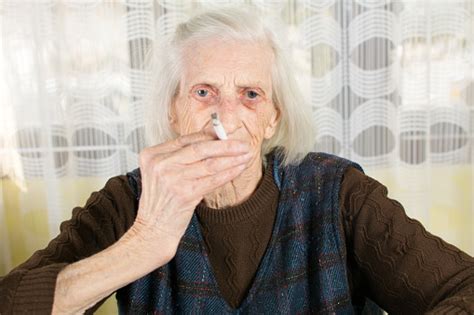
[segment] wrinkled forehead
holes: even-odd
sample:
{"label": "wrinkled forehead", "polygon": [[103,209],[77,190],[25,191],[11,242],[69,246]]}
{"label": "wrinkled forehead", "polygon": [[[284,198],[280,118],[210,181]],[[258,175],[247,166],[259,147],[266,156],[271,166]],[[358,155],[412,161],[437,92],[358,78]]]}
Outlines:
{"label": "wrinkled forehead", "polygon": [[200,81],[218,82],[231,81],[237,85],[243,85],[258,82],[267,89],[271,89],[271,75],[274,57],[273,52],[270,46],[263,42],[235,40],[206,39],[208,40],[195,41],[186,46],[183,50],[183,84],[187,86],[195,84]]}

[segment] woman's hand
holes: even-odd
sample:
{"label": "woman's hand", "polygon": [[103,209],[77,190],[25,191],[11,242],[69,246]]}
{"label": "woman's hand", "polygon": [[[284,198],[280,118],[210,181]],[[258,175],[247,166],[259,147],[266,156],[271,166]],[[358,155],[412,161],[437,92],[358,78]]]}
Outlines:
{"label": "woman's hand", "polygon": [[234,179],[242,173],[251,157],[248,144],[238,140],[215,140],[215,136],[203,131],[203,132],[186,135],[156,146],[145,148],[140,154],[140,167],[142,179],[142,190],[137,217],[134,224],[128,233],[141,238],[144,244],[143,249],[150,252],[156,252],[156,244],[165,242],[168,248],[160,248],[161,253],[166,252],[170,260],[174,257],[180,240],[188,226],[195,208],[205,195]]}
{"label": "woman's hand", "polygon": [[203,196],[238,176],[244,169],[250,157],[248,144],[236,140],[216,141],[212,135],[202,132],[189,135],[143,150],[140,155],[140,163],[142,179],[142,192],[137,216],[133,225],[116,243],[98,253],[69,265],[59,272],[56,282],[53,309],[52,313],[82,313],[113,292],[169,262],[175,255],[179,242],[189,223],[196,205],[202,200]]}

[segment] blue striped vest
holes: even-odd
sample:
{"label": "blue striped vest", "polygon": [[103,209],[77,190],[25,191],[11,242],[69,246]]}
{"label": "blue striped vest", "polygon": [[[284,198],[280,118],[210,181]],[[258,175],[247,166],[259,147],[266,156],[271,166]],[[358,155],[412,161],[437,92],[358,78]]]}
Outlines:
{"label": "blue striped vest", "polygon": [[[269,244],[259,266],[253,283],[246,297],[237,309],[232,309],[220,294],[205,247],[197,217],[195,213],[179,245],[176,255],[169,263],[118,291],[116,296],[120,314],[304,314],[361,314],[373,313],[374,306],[369,302],[372,311],[363,310],[364,305],[352,305],[347,275],[345,240],[339,214],[339,190],[342,177],[347,167],[352,166],[361,169],[357,164],[332,155],[320,153],[309,153],[299,165],[282,167],[280,156],[273,152],[268,157],[273,160],[273,173],[275,182],[280,191],[280,197],[274,226]],[[127,174],[130,183],[138,199],[141,191],[140,174],[138,169]]]}

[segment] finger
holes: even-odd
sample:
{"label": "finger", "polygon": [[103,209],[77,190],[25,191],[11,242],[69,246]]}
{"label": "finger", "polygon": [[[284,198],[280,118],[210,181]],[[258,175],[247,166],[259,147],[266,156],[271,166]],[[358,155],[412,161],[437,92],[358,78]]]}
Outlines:
{"label": "finger", "polygon": [[140,153],[140,167],[147,165],[154,159],[158,156],[162,159],[166,158],[166,155],[174,152],[185,146],[195,142],[203,141],[207,141],[217,139],[215,135],[212,134],[212,131],[205,129],[205,130],[176,138],[154,146],[150,146],[143,149]]}
{"label": "finger", "polygon": [[238,176],[248,167],[244,164],[240,164],[240,165],[224,170],[213,175],[200,178],[194,181],[194,193],[197,195],[205,195],[210,193],[216,189],[224,185],[234,179]]}
{"label": "finger", "polygon": [[191,164],[209,158],[228,156],[242,155],[248,153],[250,149],[248,142],[237,140],[215,140],[213,141],[206,141],[194,143],[182,148],[169,156],[169,162],[177,164]]}
{"label": "finger", "polygon": [[187,146],[194,143],[213,140],[217,140],[218,139],[214,131],[213,133],[212,129],[207,128],[198,132],[186,135],[181,136],[175,139],[174,140],[176,146],[180,148]]}
{"label": "finger", "polygon": [[252,156],[251,152],[241,155],[230,156],[211,158],[205,159],[201,161],[191,164],[185,165],[187,166],[181,168],[181,171],[186,179],[196,179],[216,174],[227,169],[237,166],[241,164],[247,164],[250,160]]}
{"label": "finger", "polygon": [[193,143],[205,141],[216,140],[217,138],[215,134],[211,130],[207,128],[198,132],[186,135],[180,136],[178,138],[170,140],[165,142],[148,148],[152,153],[160,154],[164,154],[173,152],[178,150]]}

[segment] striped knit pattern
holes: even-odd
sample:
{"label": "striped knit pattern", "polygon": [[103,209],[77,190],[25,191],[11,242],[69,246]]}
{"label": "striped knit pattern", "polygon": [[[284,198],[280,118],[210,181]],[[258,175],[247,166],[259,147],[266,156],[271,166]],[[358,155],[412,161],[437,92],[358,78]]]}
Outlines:
{"label": "striped knit pattern", "polygon": [[[339,190],[342,177],[347,167],[352,166],[361,169],[357,164],[335,156],[319,153],[311,153],[297,166],[282,167],[279,154],[272,153],[274,178],[280,192],[280,197],[271,238],[248,294],[237,309],[231,308],[221,296],[206,253],[202,233],[195,213],[178,247],[177,255],[169,263],[118,291],[117,297],[120,314],[143,314],[147,313],[162,314],[288,314],[325,313],[350,314],[359,313],[361,305],[352,305],[347,277],[346,254],[343,234],[339,214]],[[138,199],[140,194],[140,183],[139,170],[127,174]]]}

